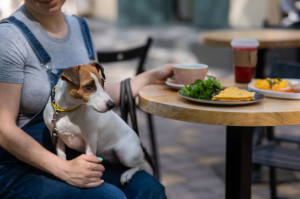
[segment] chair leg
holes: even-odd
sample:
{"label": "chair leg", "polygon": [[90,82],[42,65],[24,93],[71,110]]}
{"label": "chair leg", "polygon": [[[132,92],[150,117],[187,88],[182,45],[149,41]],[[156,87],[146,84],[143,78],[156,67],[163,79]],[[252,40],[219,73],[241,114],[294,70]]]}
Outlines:
{"label": "chair leg", "polygon": [[154,128],[152,116],[151,114],[147,113],[148,125],[150,137],[152,153],[154,161],[154,162],[156,169],[157,173],[156,171],[156,176],[154,176],[158,179],[160,179],[160,174],[159,161],[157,149],[155,133]]}
{"label": "chair leg", "polygon": [[275,135],[273,134],[275,133],[274,129],[275,131],[274,127],[270,126],[269,126],[267,127],[266,128],[266,134],[267,138],[269,141],[273,140]]}
{"label": "chair leg", "polygon": [[269,198],[273,199],[277,199],[276,181],[276,169],[273,167],[269,167],[269,177],[270,191],[270,195],[271,197]]}
{"label": "chair leg", "polygon": [[261,145],[262,139],[263,141],[263,136],[265,129],[265,127],[255,127],[253,135],[252,142],[254,148]]}
{"label": "chair leg", "polygon": [[[260,146],[263,138],[262,136],[265,130],[265,127],[255,127],[253,135],[252,142],[253,148]],[[259,164],[253,164],[252,175],[252,181],[253,183],[257,183],[261,181],[261,165]]]}

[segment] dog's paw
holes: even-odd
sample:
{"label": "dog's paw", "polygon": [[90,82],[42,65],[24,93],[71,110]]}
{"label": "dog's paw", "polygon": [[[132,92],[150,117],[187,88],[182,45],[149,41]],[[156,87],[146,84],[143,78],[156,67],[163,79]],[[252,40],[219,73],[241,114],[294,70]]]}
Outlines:
{"label": "dog's paw", "polygon": [[133,174],[130,173],[132,172],[124,172],[121,176],[120,183],[121,181],[121,185],[125,185],[125,184],[129,183],[129,182],[131,179],[133,175]]}
{"label": "dog's paw", "polygon": [[130,169],[126,171],[121,175],[121,180],[120,178],[121,185],[125,185],[125,184],[129,183],[129,182],[134,174],[140,169],[135,168],[131,168],[133,169]]}

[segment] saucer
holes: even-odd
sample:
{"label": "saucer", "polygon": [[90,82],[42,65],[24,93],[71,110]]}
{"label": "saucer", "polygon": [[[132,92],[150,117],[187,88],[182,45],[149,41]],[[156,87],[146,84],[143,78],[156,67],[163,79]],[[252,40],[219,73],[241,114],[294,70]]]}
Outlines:
{"label": "saucer", "polygon": [[175,79],[168,78],[165,82],[166,85],[171,88],[177,90],[179,90],[185,86],[182,84],[177,84],[175,81]]}

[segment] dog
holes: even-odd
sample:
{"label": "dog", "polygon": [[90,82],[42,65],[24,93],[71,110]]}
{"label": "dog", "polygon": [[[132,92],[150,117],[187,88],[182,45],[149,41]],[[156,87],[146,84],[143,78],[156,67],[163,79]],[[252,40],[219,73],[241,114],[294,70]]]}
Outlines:
{"label": "dog", "polygon": [[98,62],[94,62],[87,65],[81,65],[68,68],[63,71],[58,82],[49,99],[45,107],[43,114],[45,123],[50,132],[56,131],[57,135],[56,152],[59,157],[66,159],[65,144],[70,148],[89,155],[96,155],[101,157],[105,160],[112,163],[117,161],[130,169],[122,173],[120,181],[123,185],[129,182],[133,175],[138,171],[144,169],[144,155],[139,137],[116,113],[111,110],[114,106],[114,102],[104,90],[104,86],[105,76],[103,67]]}

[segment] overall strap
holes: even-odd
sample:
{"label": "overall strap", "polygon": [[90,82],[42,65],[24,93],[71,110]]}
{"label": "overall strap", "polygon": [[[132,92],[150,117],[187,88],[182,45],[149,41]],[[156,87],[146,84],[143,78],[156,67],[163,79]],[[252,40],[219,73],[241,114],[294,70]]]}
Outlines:
{"label": "overall strap", "polygon": [[52,60],[51,59],[51,58],[47,52],[41,44],[30,30],[23,22],[17,19],[13,16],[9,16],[11,17],[1,20],[0,24],[1,23],[12,23],[16,25],[21,31],[24,35],[30,44],[40,60],[43,66],[44,65]]}
{"label": "overall strap", "polygon": [[79,22],[81,29],[82,33],[85,43],[86,47],[88,51],[89,58],[92,60],[95,60],[95,55],[93,46],[91,37],[89,29],[86,20],[82,18],[75,15],[72,15],[76,17]]}
{"label": "overall strap", "polygon": [[[50,62],[51,61],[51,57],[50,56],[38,40],[26,25],[21,21],[17,19],[13,16],[9,16],[11,17],[4,19],[0,21],[0,23],[11,23],[17,26],[21,31],[24,35],[34,51],[38,57],[41,63],[41,65],[44,65]],[[44,121],[43,120],[43,114],[44,106],[38,113],[34,115],[30,121],[23,126],[21,128],[24,130],[36,123]]]}

